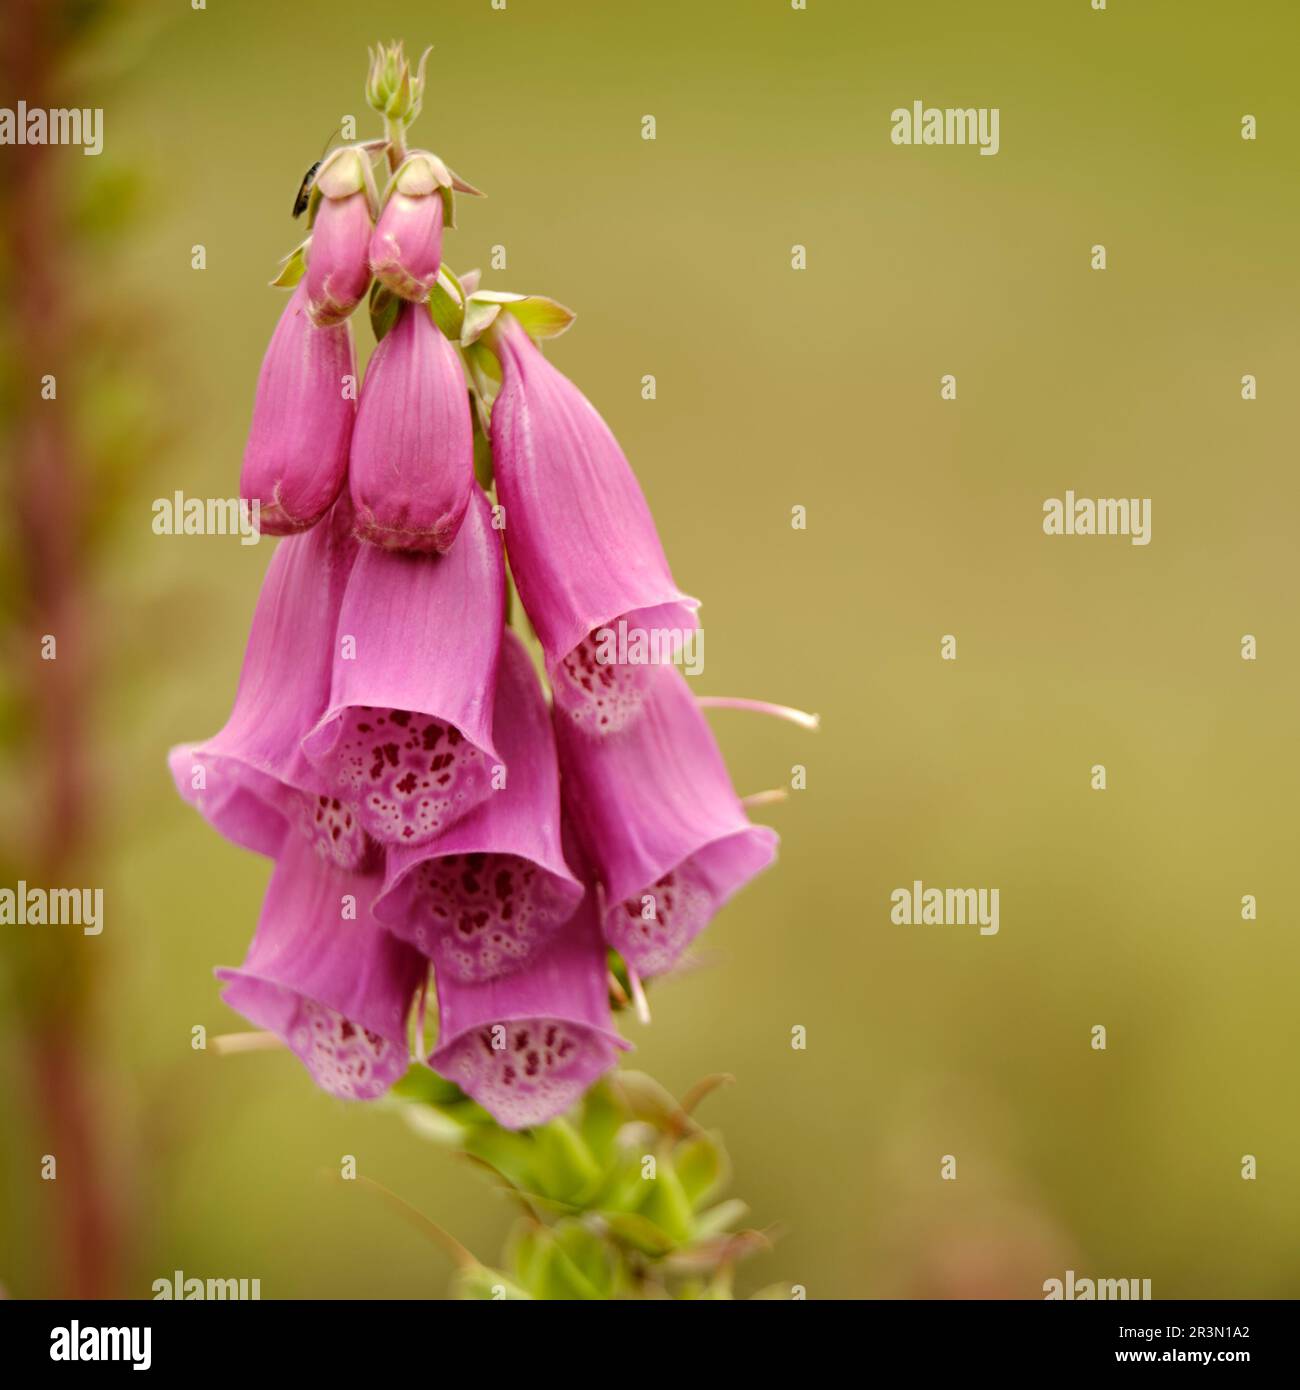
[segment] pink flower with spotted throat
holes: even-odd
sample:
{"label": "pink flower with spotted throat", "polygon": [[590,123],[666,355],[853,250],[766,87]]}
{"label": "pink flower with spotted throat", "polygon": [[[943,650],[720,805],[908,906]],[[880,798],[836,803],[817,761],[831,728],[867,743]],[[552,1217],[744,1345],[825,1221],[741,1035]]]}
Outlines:
{"label": "pink flower with spotted throat", "polygon": [[[294,1053],[323,1090],[347,1099],[375,1099],[413,1068],[431,1067],[511,1130],[542,1124],[566,1112],[627,1048],[612,1013],[634,1000],[648,1022],[643,981],[673,971],[726,902],[774,860],[776,833],[751,822],[700,707],[711,702],[811,719],[758,701],[697,699],[662,636],[695,633],[697,601],[677,587],[641,486],[611,430],[583,394],[543,356],[541,342],[567,329],[573,315],[547,298],[480,289],[476,270],[457,277],[441,258],[455,192],[477,193],[429,151],[407,152],[403,132],[422,104],[424,60],[413,74],[397,46],[379,48],[366,92],[385,123],[384,138],[339,149],[324,162],[311,193],[311,234],[275,283],[292,289],[262,366],[240,487],[279,542],[265,573],[230,717],[212,738],[172,749],[176,788],[221,835],[275,861],[260,920],[242,965],[219,970],[225,1002]],[[349,316],[368,293],[376,344],[358,394]],[[609,630],[651,649],[648,662],[607,655]],[[380,208],[372,161],[383,158],[391,176]]]}

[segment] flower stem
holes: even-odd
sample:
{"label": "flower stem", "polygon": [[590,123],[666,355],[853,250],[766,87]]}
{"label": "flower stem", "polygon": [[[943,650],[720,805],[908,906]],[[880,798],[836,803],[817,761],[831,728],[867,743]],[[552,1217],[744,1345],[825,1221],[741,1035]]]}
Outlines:
{"label": "flower stem", "polygon": [[385,132],[387,144],[386,150],[390,173],[395,173],[406,156],[405,125],[403,121],[385,117]]}

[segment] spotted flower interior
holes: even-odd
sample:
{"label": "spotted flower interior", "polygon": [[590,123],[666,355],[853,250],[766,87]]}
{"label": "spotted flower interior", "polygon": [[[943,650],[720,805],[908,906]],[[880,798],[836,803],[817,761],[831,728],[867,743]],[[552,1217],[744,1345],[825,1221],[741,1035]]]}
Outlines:
{"label": "spotted flower interior", "polygon": [[644,701],[646,668],[627,663],[603,662],[598,659],[599,647],[596,634],[592,633],[563,658],[556,672],[553,690],[556,703],[577,725],[592,734],[614,734],[629,726],[639,714]]}
{"label": "spotted flower interior", "polygon": [[489,769],[481,751],[454,726],[424,714],[354,706],[341,715],[341,730],[332,758],[335,783],[357,807],[362,826],[383,843],[413,845],[425,843],[490,794]]}
{"label": "spotted flower interior", "polygon": [[296,791],[291,798],[296,824],[320,857],[345,870],[362,871],[374,860],[376,847],[362,826],[359,812],[353,804],[325,794],[312,795]]}
{"label": "spotted flower interior", "polygon": [[713,895],[698,870],[688,861],[664,875],[642,894],[627,899],[607,911],[605,923],[606,938],[640,974],[648,976],[662,974],[677,964],[684,950],[708,923],[715,910]]}
{"label": "spotted flower interior", "polygon": [[420,866],[409,912],[409,940],[463,982],[486,981],[523,967],[552,931],[562,924],[573,904],[549,873],[535,863],[515,855],[474,853],[438,857]]}
{"label": "spotted flower interior", "polygon": [[611,1040],[588,1026],[544,1018],[528,1018],[476,1029],[454,1041],[437,1059],[441,1072],[482,1105],[506,1128],[516,1129],[535,1124],[569,1109],[592,1081],[613,1064],[617,1051]]}

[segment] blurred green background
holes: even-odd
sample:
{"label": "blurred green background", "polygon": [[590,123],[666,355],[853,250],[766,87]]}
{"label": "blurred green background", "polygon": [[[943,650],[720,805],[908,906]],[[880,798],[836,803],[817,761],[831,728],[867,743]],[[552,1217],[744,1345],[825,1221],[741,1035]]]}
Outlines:
{"label": "blurred green background", "polygon": [[[760,696],[821,712],[819,734],[735,712],[711,716],[742,794],[782,785],[803,762],[809,786],[761,813],[784,837],[780,865],[732,904],[703,939],[703,967],[656,987],[650,1028],[624,1019],[636,1064],[679,1092],[708,1072],[736,1077],[702,1112],[724,1132],[754,1224],[781,1228],[775,1250],[744,1269],[741,1289],[787,1278],[817,1297],[1041,1297],[1043,1280],[1065,1275],[1150,1278],[1156,1297],[1300,1296],[1297,944],[1295,563],[1300,104],[1293,72],[1300,13],[1288,0],[1265,3],[871,3],[771,0],[336,2],[181,1],[120,7],[68,61],[70,99],[105,108],[105,154],[49,151],[54,177],[97,213],[47,249],[66,299],[91,321],[67,343],[71,389],[59,395],[90,449],[112,431],[114,467],[78,475],[93,551],[73,600],[93,649],[80,686],[88,828],[78,879],[107,889],[103,937],[6,928],[0,991],[0,1283],[17,1296],[75,1287],[58,1239],[65,1185],[38,1180],[62,1097],[39,1094],[42,1000],[68,971],[84,980],[73,1001],[108,1231],[102,1288],[140,1297],[169,1273],[261,1278],[263,1297],[442,1296],[447,1259],[369,1193],[321,1180],[344,1155],[491,1260],[512,1217],[478,1172],[414,1135],[395,1113],[326,1098],[284,1052],[223,1057],[190,1049],[191,1028],[243,1029],[218,1000],[211,967],[241,959],[269,866],[223,842],[172,794],[164,752],[224,722],[269,545],[152,534],[154,497],[234,495],[258,362],[283,300],[265,284],[301,233],[288,214],[299,179],[345,113],[378,135],[362,96],[367,43],[435,44],[424,111],[412,133],[491,196],[463,200],[445,254],[457,270],[509,256],[486,285],[552,294],[580,316],[548,353],[604,413],[641,477],[680,584],[704,599],[705,693]],[[5,703],[5,846],[18,844],[50,755],[37,674]],[[1001,933],[890,924],[890,891],[913,881],[1001,888]],[[889,112],[914,102],[1001,108],[1001,153],[891,145]],[[1041,503],[1064,494],[1152,498],[1153,543],[1045,538]],[[33,643],[22,566],[5,561],[6,667],[15,682]],[[36,366],[20,332],[6,333],[9,425],[30,409]],[[6,847],[3,883],[40,876]],[[1106,764],[1109,790],[1089,790],[1091,764]],[[1259,661],[1240,660],[1242,634],[1258,636]],[[940,401],[941,374],[957,375],[958,400]],[[10,282],[29,273],[10,244]]]}

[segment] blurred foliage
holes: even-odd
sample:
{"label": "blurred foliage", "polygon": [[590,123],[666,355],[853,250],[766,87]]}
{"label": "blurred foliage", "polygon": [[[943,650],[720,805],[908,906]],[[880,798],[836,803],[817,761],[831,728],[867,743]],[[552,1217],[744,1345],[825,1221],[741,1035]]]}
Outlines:
{"label": "blurred foliage", "polygon": [[[740,1226],[749,1209],[739,1199],[719,1200],[731,1168],[719,1133],[703,1129],[690,1113],[709,1091],[730,1078],[712,1077],[697,1085],[682,1103],[645,1073],[624,1070],[611,1073],[590,1089],[572,1114],[523,1131],[506,1130],[453,1084],[417,1065],[397,1084],[388,1103],[399,1105],[416,1131],[450,1147],[489,1171],[524,1213],[509,1237],[501,1268],[488,1267],[450,1241],[459,1264],[454,1290],[461,1299],[731,1299],[735,1264],[770,1244],[765,1233]],[[790,1286],[774,1285],[758,1297],[789,1298]]]}

